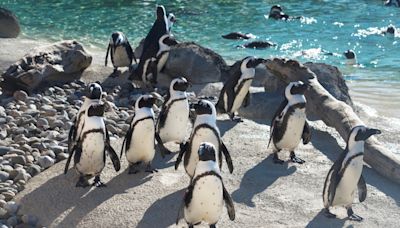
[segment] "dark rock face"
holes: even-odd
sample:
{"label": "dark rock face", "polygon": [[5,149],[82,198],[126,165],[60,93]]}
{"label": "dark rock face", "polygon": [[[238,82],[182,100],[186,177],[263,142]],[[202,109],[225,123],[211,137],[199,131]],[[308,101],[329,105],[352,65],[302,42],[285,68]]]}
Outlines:
{"label": "dark rock face", "polygon": [[19,35],[20,31],[20,26],[18,21],[15,15],[10,11],[4,8],[0,7],[0,38],[15,38]]}
{"label": "dark rock face", "polygon": [[79,78],[81,74],[92,62],[92,56],[87,53],[81,44],[76,41],[63,41],[47,46],[43,46],[33,49],[22,58],[12,65],[2,74],[3,78],[1,85],[5,94],[18,90],[24,90],[30,92],[39,88],[40,85],[49,84],[60,84],[72,81]]}
{"label": "dark rock face", "polygon": [[191,83],[198,84],[211,82],[224,81],[227,77],[229,68],[226,63],[220,55],[209,49],[201,46],[193,42],[186,42],[184,43],[180,43],[171,48],[168,59],[163,72],[173,78],[183,76],[187,78]]}

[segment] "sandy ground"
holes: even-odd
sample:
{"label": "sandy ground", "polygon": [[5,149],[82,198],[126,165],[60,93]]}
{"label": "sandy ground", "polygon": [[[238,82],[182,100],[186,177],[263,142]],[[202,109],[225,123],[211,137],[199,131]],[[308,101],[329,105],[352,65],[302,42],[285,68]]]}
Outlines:
{"label": "sandy ground", "polygon": [[[231,193],[236,209],[236,221],[230,221],[225,210],[218,225],[222,227],[360,227],[396,227],[400,213],[400,187],[381,177],[376,172],[365,166],[363,172],[367,185],[368,193],[366,201],[354,204],[353,210],[366,219],[361,223],[345,220],[346,214],[344,209],[339,208],[335,210],[341,218],[328,220],[320,211],[323,206],[322,197],[323,182],[330,167],[341,151],[344,145],[335,131],[327,127],[320,121],[312,123],[313,129],[312,144],[299,146],[298,155],[308,161],[302,165],[288,163],[277,165],[272,163],[271,149],[267,149],[267,140],[269,136],[269,126],[262,121],[257,122],[246,120],[242,123],[237,124],[225,119],[218,121],[224,141],[231,153],[235,169],[230,175],[224,163],[223,176],[227,190]],[[163,160],[157,155],[153,165],[159,169],[159,173],[149,175],[142,172],[136,175],[128,175],[126,170],[127,164],[125,158],[122,159],[123,171],[116,173],[109,162],[102,176],[108,187],[84,189],[74,187],[78,177],[72,169],[67,175],[62,174],[65,162],[59,163],[30,180],[25,190],[17,195],[17,200],[22,203],[22,212],[37,215],[43,225],[53,227],[173,227],[182,198],[189,181],[182,166],[176,172],[173,167],[175,157],[170,156]],[[112,145],[118,150],[120,146],[120,140],[115,140]],[[177,227],[186,227],[182,219]],[[283,153],[281,158],[288,158],[288,153]]]}

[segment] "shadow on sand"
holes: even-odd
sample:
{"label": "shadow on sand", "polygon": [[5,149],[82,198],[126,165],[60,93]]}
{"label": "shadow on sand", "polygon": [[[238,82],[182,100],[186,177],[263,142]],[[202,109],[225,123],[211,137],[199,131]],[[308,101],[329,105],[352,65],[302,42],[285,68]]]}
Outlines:
{"label": "shadow on sand", "polygon": [[272,153],[268,157],[245,173],[241,181],[239,189],[238,189],[232,193],[232,197],[234,201],[239,203],[243,203],[251,207],[256,207],[252,200],[255,195],[264,191],[276,181],[279,177],[286,176],[293,174],[297,169],[294,165],[288,168],[288,163],[286,162],[282,165],[272,163]]}
{"label": "shadow on sand", "polygon": [[307,224],[306,228],[311,228],[330,227],[343,227],[345,222],[348,219],[331,218],[327,218],[324,214],[324,209],[320,209],[322,210]]}

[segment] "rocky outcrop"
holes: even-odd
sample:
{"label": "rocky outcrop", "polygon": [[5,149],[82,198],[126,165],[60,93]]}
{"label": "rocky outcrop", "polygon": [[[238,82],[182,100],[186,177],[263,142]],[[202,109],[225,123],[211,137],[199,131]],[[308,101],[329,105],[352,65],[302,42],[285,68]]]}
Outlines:
{"label": "rocky outcrop", "polygon": [[14,14],[10,11],[4,8],[0,7],[0,38],[15,38],[19,35],[20,31],[20,26],[18,20]]}
{"label": "rocky outcrop", "polygon": [[191,83],[198,84],[211,82],[224,81],[227,77],[227,72],[229,68],[226,63],[220,55],[209,49],[192,42],[183,42],[185,43],[180,43],[173,47],[170,51],[169,57],[167,61],[163,72],[173,78],[180,76],[185,76]]}
{"label": "rocky outcrop", "polygon": [[44,84],[57,84],[69,82],[79,78],[82,72],[91,64],[92,58],[84,49],[82,45],[76,41],[63,41],[48,46],[44,46],[33,49],[21,59],[12,65],[2,74],[3,78],[1,85],[3,92],[8,93],[18,90],[23,90],[31,92],[37,89]]}

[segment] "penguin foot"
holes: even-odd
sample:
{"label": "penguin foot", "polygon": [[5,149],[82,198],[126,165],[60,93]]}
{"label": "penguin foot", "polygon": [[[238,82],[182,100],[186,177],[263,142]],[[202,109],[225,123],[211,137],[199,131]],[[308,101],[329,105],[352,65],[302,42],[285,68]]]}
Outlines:
{"label": "penguin foot", "polygon": [[330,212],[328,208],[326,208],[324,212],[324,213],[327,218],[336,218],[336,215]]}
{"label": "penguin foot", "polygon": [[135,174],[139,172],[139,170],[135,167],[139,164],[141,163],[139,162],[140,163],[130,164],[129,167],[128,174]]}
{"label": "penguin foot", "polygon": [[273,162],[276,164],[282,164],[285,162],[283,160],[279,159],[278,155],[275,153],[273,156]]}
{"label": "penguin foot", "polygon": [[119,76],[119,72],[118,72],[117,68],[114,68],[114,70],[112,74],[110,76],[111,78],[115,78],[115,77]]}
{"label": "penguin foot", "polygon": [[107,187],[106,184],[102,183],[99,176],[96,176],[92,185],[92,186],[99,187]]}
{"label": "penguin foot", "polygon": [[300,164],[302,164],[306,162],[302,159],[296,156],[294,152],[291,152],[290,157],[292,162]]}
{"label": "penguin foot", "polygon": [[152,166],[147,166],[145,172],[151,173],[158,172],[158,170],[154,168],[150,167]]}
{"label": "penguin foot", "polygon": [[236,117],[234,113],[230,113],[229,116],[231,120],[240,123],[238,122],[243,122],[243,120],[239,117],[237,115]]}
{"label": "penguin foot", "polygon": [[209,228],[216,228],[216,224],[211,224],[213,225],[209,225]]}
{"label": "penguin foot", "polygon": [[84,188],[90,186],[90,185],[87,179],[83,177],[80,177],[77,183],[76,182],[76,187],[80,187]]}
{"label": "penguin foot", "polygon": [[347,209],[347,212],[349,220],[354,221],[359,221],[359,222],[363,220],[363,218],[361,216],[357,215],[353,212],[352,208],[351,207]]}
{"label": "penguin foot", "polygon": [[160,150],[162,158],[165,158],[166,155],[168,155],[172,154],[172,152],[163,146],[161,147],[160,145]]}

